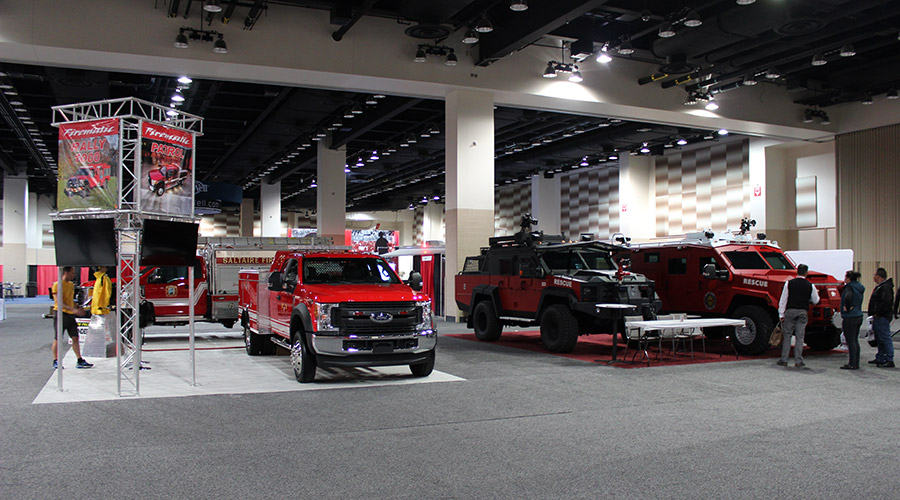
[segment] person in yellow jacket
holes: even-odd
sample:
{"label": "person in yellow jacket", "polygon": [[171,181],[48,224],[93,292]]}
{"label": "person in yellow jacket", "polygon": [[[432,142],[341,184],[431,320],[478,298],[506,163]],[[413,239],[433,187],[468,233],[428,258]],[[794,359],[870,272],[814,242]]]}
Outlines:
{"label": "person in yellow jacket", "polygon": [[98,315],[107,315],[110,311],[109,307],[111,294],[111,281],[107,274],[107,268],[104,266],[99,266],[94,274],[95,280],[92,297],[91,308],[91,313]]}

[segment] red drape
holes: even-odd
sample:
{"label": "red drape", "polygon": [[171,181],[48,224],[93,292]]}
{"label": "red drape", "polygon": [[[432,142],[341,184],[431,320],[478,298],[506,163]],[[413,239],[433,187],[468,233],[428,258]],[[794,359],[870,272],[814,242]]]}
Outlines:
{"label": "red drape", "polygon": [[[423,292],[427,294],[430,297],[434,298],[434,255],[423,255],[421,265],[421,273],[423,281]],[[432,300],[432,308],[433,310],[435,305]]]}
{"label": "red drape", "polygon": [[90,268],[86,267],[81,267],[81,270],[80,279],[78,282],[79,284],[89,280],[90,280],[94,279],[90,272]]}
{"label": "red drape", "polygon": [[2,282],[3,271],[3,267],[1,264],[0,266],[0,282]]}
{"label": "red drape", "polygon": [[58,275],[58,270],[57,266],[45,265],[37,265],[37,295],[49,295],[49,290],[53,283],[57,281]]}

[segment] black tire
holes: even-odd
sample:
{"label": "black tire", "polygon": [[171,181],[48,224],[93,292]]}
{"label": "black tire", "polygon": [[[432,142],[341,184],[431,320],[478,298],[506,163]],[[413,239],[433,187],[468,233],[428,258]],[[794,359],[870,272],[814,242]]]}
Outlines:
{"label": "black tire", "polygon": [[295,332],[293,335],[291,351],[291,361],[297,381],[301,383],[308,383],[314,381],[317,366],[316,365],[315,355],[308,349],[304,340],[302,332]]}
{"label": "black tire", "polygon": [[805,343],[811,350],[824,351],[830,350],[840,345],[840,330],[830,324],[824,328],[811,331],[808,328],[805,337]]}
{"label": "black tire", "polygon": [[413,376],[416,377],[425,377],[431,374],[433,370],[435,362],[435,351],[433,350],[429,352],[427,360],[419,363],[410,364],[409,366]]}
{"label": "black tire", "polygon": [[158,182],[154,188],[154,192],[156,195],[162,197],[165,192],[165,187],[163,182]]}
{"label": "black tire", "polygon": [[746,328],[736,328],[732,337],[732,342],[738,353],[746,355],[758,355],[764,353],[769,347],[769,339],[776,323],[774,319],[763,307],[749,305],[738,307],[730,317],[737,319],[742,319],[746,321]]}
{"label": "black tire", "polygon": [[261,335],[252,331],[246,324],[243,329],[243,337],[247,354],[252,356],[263,355],[270,355],[275,353],[275,344],[271,342],[270,336]]}
{"label": "black tire", "polygon": [[473,325],[476,338],[483,341],[493,342],[500,338],[502,331],[502,326],[490,300],[482,300],[476,304],[472,314]]}
{"label": "black tire", "polygon": [[571,352],[574,348],[577,342],[578,334],[578,324],[577,320],[568,308],[564,305],[556,304],[547,307],[541,316],[540,325],[541,339],[546,349],[552,352],[561,353]]}

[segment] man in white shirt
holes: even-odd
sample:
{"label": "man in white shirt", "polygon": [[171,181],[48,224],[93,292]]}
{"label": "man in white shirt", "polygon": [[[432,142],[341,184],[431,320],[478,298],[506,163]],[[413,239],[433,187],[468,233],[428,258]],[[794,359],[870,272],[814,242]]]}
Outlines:
{"label": "man in white shirt", "polygon": [[786,282],[783,289],[779,304],[779,315],[783,332],[781,359],[776,363],[781,366],[787,366],[791,342],[791,335],[795,336],[794,347],[795,368],[805,368],[802,356],[806,326],[808,322],[808,312],[810,304],[816,304],[820,301],[817,290],[806,278],[808,266],[800,263],[797,267],[797,277]]}

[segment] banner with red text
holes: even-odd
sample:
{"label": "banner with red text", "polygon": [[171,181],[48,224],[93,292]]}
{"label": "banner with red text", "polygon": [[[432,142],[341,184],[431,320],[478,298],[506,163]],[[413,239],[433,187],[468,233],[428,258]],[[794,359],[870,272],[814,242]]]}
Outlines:
{"label": "banner with red text", "polygon": [[193,215],[193,193],[194,185],[192,160],[193,134],[162,125],[147,122],[143,122],[141,129],[141,170],[138,175],[140,182],[140,210],[150,212],[160,212],[170,214]]}
{"label": "banner with red text", "polygon": [[119,140],[119,119],[103,119],[76,123],[61,124],[59,128],[59,145],[57,207],[58,211],[69,210],[79,210],[91,208],[116,209],[118,200]]}

